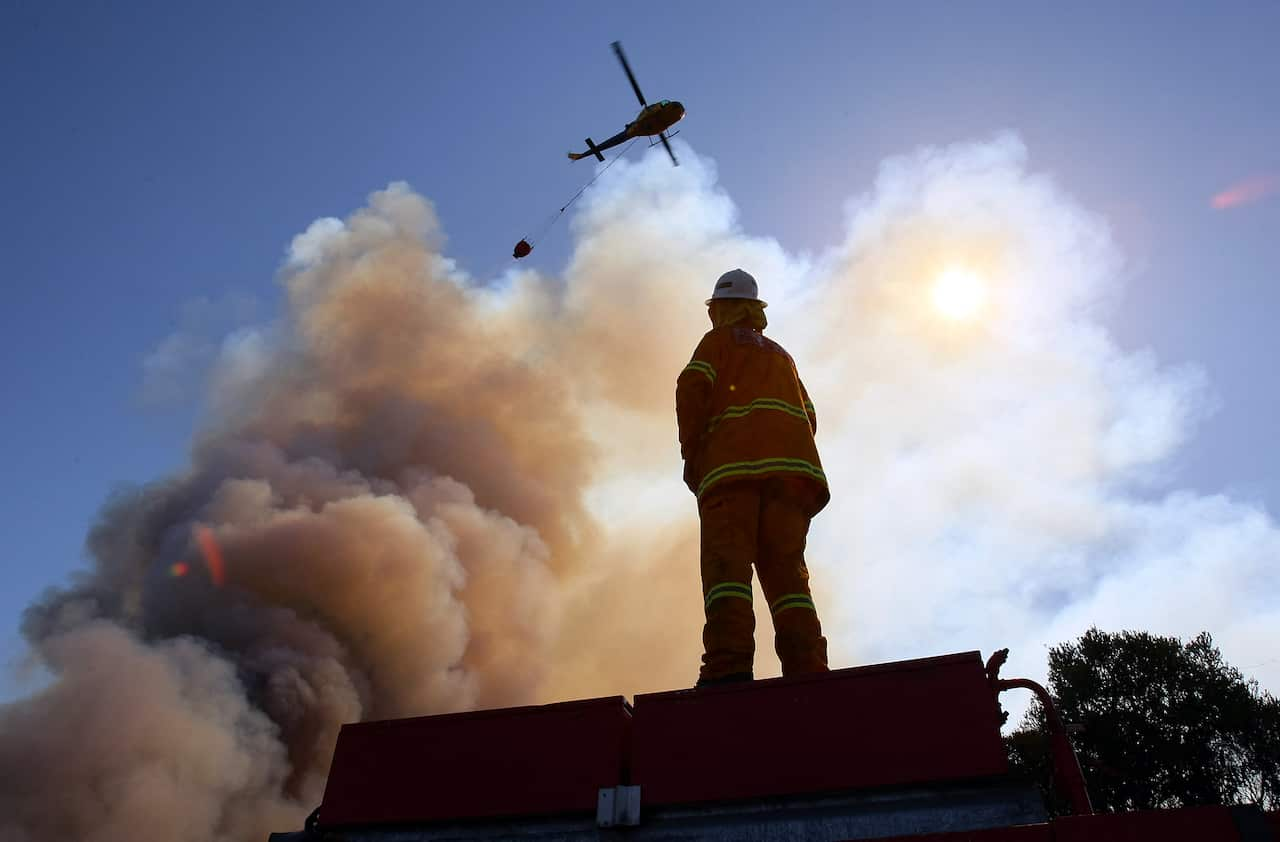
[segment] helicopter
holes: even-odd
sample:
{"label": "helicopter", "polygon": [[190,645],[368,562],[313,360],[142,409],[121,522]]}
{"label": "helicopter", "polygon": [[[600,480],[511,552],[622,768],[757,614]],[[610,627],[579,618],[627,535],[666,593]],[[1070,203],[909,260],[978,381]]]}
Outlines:
{"label": "helicopter", "polygon": [[582,153],[568,152],[570,160],[579,160],[593,155],[602,163],[605,159],[601,153],[630,139],[642,136],[658,136],[675,166],[680,165],[668,141],[667,130],[686,115],[684,106],[679,101],[663,100],[653,104],[647,103],[623,52],[620,42],[614,41],[612,47],[626,74],[642,107],[635,120],[626,124],[623,131],[596,145],[590,137],[586,138],[587,151]]}

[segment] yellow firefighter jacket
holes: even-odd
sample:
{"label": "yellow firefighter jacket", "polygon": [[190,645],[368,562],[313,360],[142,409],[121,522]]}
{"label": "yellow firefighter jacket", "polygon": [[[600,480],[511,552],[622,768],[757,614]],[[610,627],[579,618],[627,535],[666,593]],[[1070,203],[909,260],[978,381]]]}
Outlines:
{"label": "yellow firefighter jacket", "polygon": [[686,483],[700,500],[710,489],[735,480],[784,477],[802,482],[811,492],[811,516],[825,506],[830,496],[814,440],[816,413],[789,354],[780,345],[748,326],[736,324],[714,328],[705,335],[676,381],[676,408]]}

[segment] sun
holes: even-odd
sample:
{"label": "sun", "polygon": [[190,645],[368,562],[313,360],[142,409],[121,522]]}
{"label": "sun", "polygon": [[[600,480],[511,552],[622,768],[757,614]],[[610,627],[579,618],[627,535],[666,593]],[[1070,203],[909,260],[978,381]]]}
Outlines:
{"label": "sun", "polygon": [[967,269],[953,267],[945,270],[935,278],[932,290],[933,307],[943,316],[954,321],[962,321],[974,318],[982,308],[986,298],[986,287],[981,277]]}

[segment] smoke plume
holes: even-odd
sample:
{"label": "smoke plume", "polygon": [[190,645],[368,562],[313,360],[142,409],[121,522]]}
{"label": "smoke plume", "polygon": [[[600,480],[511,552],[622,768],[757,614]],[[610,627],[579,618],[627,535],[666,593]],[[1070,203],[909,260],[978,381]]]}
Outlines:
{"label": "smoke plume", "polygon": [[[268,830],[296,828],[320,798],[338,727],[344,722],[687,686],[696,674],[700,622],[696,511],[682,482],[673,421],[673,380],[707,325],[701,302],[719,273],[740,265],[760,278],[774,336],[793,352],[819,411],[819,442],[834,498],[811,532],[809,563],[835,666],[1012,645],[1012,671],[1043,677],[1042,649],[1095,624],[1185,635],[1209,628],[1228,657],[1247,665],[1280,630],[1280,590],[1268,571],[1280,557],[1280,531],[1268,513],[1250,504],[1169,488],[1167,466],[1208,405],[1201,373],[1116,347],[1099,319],[1123,266],[1104,225],[1028,164],[1020,140],[1007,136],[887,160],[872,190],[849,203],[845,239],[815,258],[791,255],[774,240],[745,234],[710,162],[684,149],[678,171],[658,156],[618,163],[586,196],[573,224],[574,252],[561,278],[515,269],[499,278],[471,278],[447,257],[431,202],[394,183],[345,220],[321,219],[293,240],[280,275],[288,305],[278,322],[226,335],[209,372],[208,417],[184,472],[109,500],[88,539],[92,566],[27,611],[23,632],[54,677],[43,691],[0,709],[0,841],[263,838]],[[966,322],[943,319],[929,301],[934,277],[959,265],[986,283],[982,314]],[[209,527],[226,561],[222,588],[202,568],[195,528]],[[762,616],[757,675],[777,673]]]}

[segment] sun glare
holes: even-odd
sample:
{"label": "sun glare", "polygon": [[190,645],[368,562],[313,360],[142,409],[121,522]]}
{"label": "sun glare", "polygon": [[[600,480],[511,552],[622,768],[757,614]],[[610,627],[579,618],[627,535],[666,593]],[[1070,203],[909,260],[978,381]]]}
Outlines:
{"label": "sun glare", "polygon": [[970,319],[978,313],[984,303],[986,291],[982,278],[969,270],[957,268],[949,268],[940,274],[934,282],[932,293],[934,306],[940,314],[947,318],[958,321]]}

